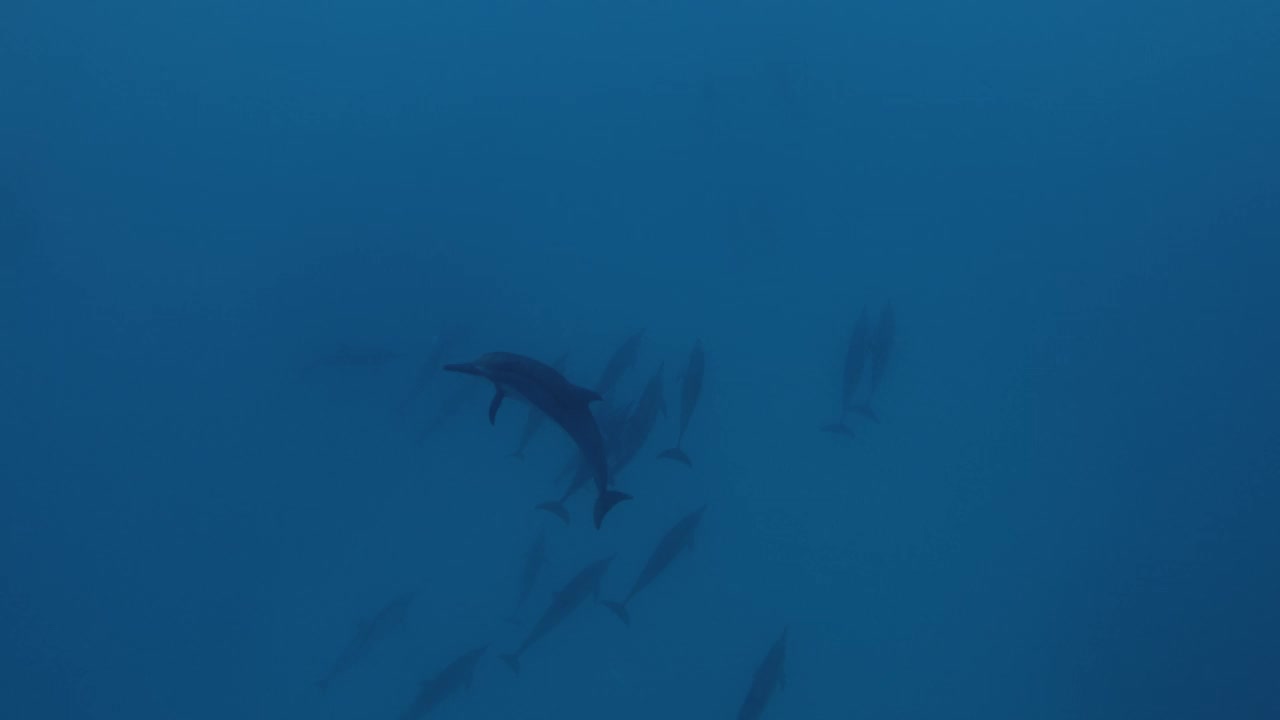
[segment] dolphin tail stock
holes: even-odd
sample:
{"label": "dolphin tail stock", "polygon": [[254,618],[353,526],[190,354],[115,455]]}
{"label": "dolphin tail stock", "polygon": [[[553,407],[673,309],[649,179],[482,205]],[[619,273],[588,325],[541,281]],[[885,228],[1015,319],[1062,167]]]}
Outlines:
{"label": "dolphin tail stock", "polygon": [[516,652],[511,654],[504,654],[500,656],[501,658],[513,672],[518,674],[520,670],[519,656]]}
{"label": "dolphin tail stock", "polygon": [[537,505],[535,509],[543,510],[552,514],[559,518],[567,527],[570,523],[570,516],[562,501],[556,500],[542,503]]}
{"label": "dolphin tail stock", "polygon": [[851,438],[855,437],[854,432],[843,422],[838,422],[826,425],[821,428],[822,431],[837,434],[845,435]]}
{"label": "dolphin tail stock", "polygon": [[616,505],[621,502],[631,499],[631,495],[615,490],[605,490],[597,496],[593,510],[595,527],[599,529],[606,514]]}
{"label": "dolphin tail stock", "polygon": [[623,624],[629,627],[630,623],[629,613],[623,603],[612,601],[603,601],[603,604],[615,614]]}
{"label": "dolphin tail stock", "polygon": [[657,456],[657,458],[674,460],[682,463],[689,467],[693,467],[691,461],[687,454],[679,446],[661,452]]}
{"label": "dolphin tail stock", "polygon": [[854,406],[851,409],[876,423],[880,423],[880,419],[877,413],[867,404]]}

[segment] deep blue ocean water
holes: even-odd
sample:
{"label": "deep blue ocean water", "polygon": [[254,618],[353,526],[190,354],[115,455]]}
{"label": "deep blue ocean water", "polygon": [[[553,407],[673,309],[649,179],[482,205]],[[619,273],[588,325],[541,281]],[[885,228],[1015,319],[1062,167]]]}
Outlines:
{"label": "deep blue ocean water", "polygon": [[[0,3],[0,719],[404,718],[421,687],[469,649],[488,646],[470,679],[425,718],[738,718],[758,667],[786,629],[784,672],[760,718],[1280,718],[1280,323],[1280,4],[1262,0],[1132,2],[540,2],[220,0]],[[668,412],[616,483],[633,496],[592,528],[589,489],[569,501],[570,525],[533,507],[559,494],[577,449],[550,422],[512,459],[529,411],[509,399],[489,426],[490,385],[437,368],[499,349],[564,364],[568,381],[591,388],[617,346],[643,330],[637,361],[595,409],[624,412],[659,371]],[[706,503],[693,545],[629,604],[629,628],[591,597],[521,656],[518,675],[502,662],[583,565],[613,554],[599,599],[622,598],[667,527]],[[864,308],[874,326],[890,304],[897,328],[871,403],[880,421],[848,413],[853,438],[820,430],[839,417],[845,349]],[[706,351],[705,382],[683,442],[693,467],[654,457],[677,440],[684,368],[697,341]],[[547,560],[514,619],[525,555],[541,533]],[[368,628],[378,630],[350,667],[317,686]],[[403,617],[378,611],[411,592]]]}

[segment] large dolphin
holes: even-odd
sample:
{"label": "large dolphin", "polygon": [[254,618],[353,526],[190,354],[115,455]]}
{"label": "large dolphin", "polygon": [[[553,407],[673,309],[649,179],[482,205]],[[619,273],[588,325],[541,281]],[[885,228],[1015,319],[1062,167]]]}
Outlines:
{"label": "large dolphin", "polygon": [[[511,453],[511,457],[523,459],[525,450],[543,423],[546,417],[538,408],[531,406],[516,450]],[[561,355],[551,366],[563,375],[568,356],[567,353]]]}
{"label": "large dolphin", "polygon": [[404,623],[415,594],[411,592],[398,596],[377,612],[373,618],[360,624],[354,636],[350,639],[330,671],[316,684],[323,693],[340,676],[365,657],[375,645],[381,642]]}
{"label": "large dolphin", "polygon": [[785,688],[784,664],[788,631],[784,629],[781,635],[771,648],[763,661],[756,671],[750,688],[738,715],[739,720],[755,720],[761,717],[776,688]]}
{"label": "large dolphin", "polygon": [[488,648],[481,647],[469,651],[458,657],[435,676],[423,682],[415,701],[401,714],[401,720],[415,720],[433,709],[460,690],[471,686],[475,667]]}
{"label": "large dolphin", "polygon": [[598,596],[601,580],[614,556],[610,556],[587,565],[559,591],[554,594],[550,605],[516,651],[500,656],[514,672],[519,672],[519,657],[539,640],[556,627],[577,609],[588,596]]}
{"label": "large dolphin", "polygon": [[603,396],[608,394],[622,377],[636,362],[645,331],[641,329],[631,336],[616,350],[607,363],[595,387],[596,391]]}
{"label": "large dolphin", "polygon": [[515,621],[520,610],[531,594],[546,559],[546,533],[541,531],[525,555],[520,581],[520,591],[510,620]]}
{"label": "large dolphin", "polygon": [[865,307],[861,312],[852,332],[846,353],[843,369],[840,415],[837,421],[823,427],[824,431],[853,436],[853,432],[845,422],[849,410],[862,410],[856,403],[856,395],[859,388],[869,349],[869,322]]}
{"label": "large dolphin", "polygon": [[538,409],[564,430],[576,444],[595,475],[597,495],[593,513],[595,526],[599,528],[605,516],[614,505],[630,498],[627,494],[609,489],[609,466],[604,440],[588,405],[601,399],[599,393],[572,384],[553,368],[532,358],[505,352],[491,352],[474,361],[444,365],[445,370],[485,378],[494,384],[495,392],[489,408],[489,419],[492,424],[506,394],[516,395]]}
{"label": "large dolphin", "polygon": [[699,339],[692,350],[682,383],[680,426],[676,446],[661,453],[657,457],[679,461],[691,467],[691,460],[682,448],[683,439],[690,419],[697,404],[702,387],[705,363],[703,347]]}
{"label": "large dolphin", "polygon": [[681,519],[666,532],[655,547],[644,567],[624,599],[618,602],[606,601],[603,604],[615,613],[624,624],[631,625],[627,605],[637,594],[659,577],[672,562],[684,549],[692,547],[695,532],[706,509],[704,505]]}

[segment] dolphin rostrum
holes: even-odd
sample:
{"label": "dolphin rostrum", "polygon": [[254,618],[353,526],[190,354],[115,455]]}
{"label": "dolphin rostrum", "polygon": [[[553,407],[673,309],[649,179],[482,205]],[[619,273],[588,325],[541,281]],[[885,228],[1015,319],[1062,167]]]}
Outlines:
{"label": "dolphin rostrum", "polygon": [[776,689],[785,687],[784,665],[788,630],[784,628],[782,633],[756,671],[750,688],[738,715],[739,720],[755,720],[761,717],[771,697]]}
{"label": "dolphin rostrum", "polygon": [[433,709],[460,690],[471,686],[475,668],[481,658],[485,653],[488,647],[480,647],[467,652],[455,659],[438,674],[422,683],[420,691],[412,705],[402,713],[401,720],[415,720]]}
{"label": "dolphin rostrum", "polygon": [[626,597],[620,602],[604,601],[604,605],[614,612],[624,624],[630,625],[630,618],[626,606],[637,594],[659,577],[672,562],[684,549],[692,547],[695,532],[706,509],[704,505],[683,518],[670,528],[657,544]]}
{"label": "dolphin rostrum", "polygon": [[691,467],[691,460],[682,448],[682,442],[690,419],[697,404],[702,386],[705,365],[703,347],[699,339],[692,350],[682,384],[682,388],[680,426],[676,446],[661,453],[657,457],[679,461]]}
{"label": "dolphin rostrum", "polygon": [[556,627],[577,609],[588,596],[598,596],[601,580],[614,556],[608,556],[585,567],[566,584],[561,590],[555,593],[549,606],[515,652],[500,656],[514,672],[519,672],[519,657],[539,640]]}
{"label": "dolphin rostrum", "polygon": [[445,365],[444,370],[482,377],[494,383],[495,393],[489,407],[489,418],[492,425],[505,396],[511,394],[520,397],[542,412],[565,431],[576,444],[595,476],[597,491],[594,513],[595,526],[599,528],[605,516],[614,505],[630,498],[627,494],[609,489],[609,466],[604,440],[588,405],[601,399],[599,393],[572,384],[553,368],[532,358],[505,352],[491,352],[474,361]]}

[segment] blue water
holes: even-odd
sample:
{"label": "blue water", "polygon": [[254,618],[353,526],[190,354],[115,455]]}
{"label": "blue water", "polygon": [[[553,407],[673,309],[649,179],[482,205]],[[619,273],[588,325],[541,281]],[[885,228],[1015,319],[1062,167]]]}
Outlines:
{"label": "blue water", "polygon": [[[787,627],[785,676],[761,718],[1280,718],[1280,422],[1280,182],[1280,4],[1267,0],[1208,2],[514,2],[299,0],[78,3],[8,0],[0,5],[0,718],[29,719],[400,718],[424,681],[469,649],[488,644],[472,680],[430,718],[735,718],[766,652]],[[640,358],[609,400],[625,406],[661,366],[669,411],[618,483],[634,497],[591,528],[589,490],[570,502],[570,526],[532,507],[556,495],[574,447],[550,425],[513,459],[527,410],[509,401],[490,427],[483,381],[419,369],[457,328],[448,363],[503,349],[549,362],[567,352],[567,379],[589,387],[623,339],[644,329]],[[693,547],[631,603],[629,629],[591,599],[522,656],[519,675],[502,664],[563,584],[589,561],[616,553],[600,597],[624,595],[663,531],[701,503],[709,506]],[[898,329],[872,421],[850,414],[853,439],[819,431],[838,415],[845,346],[859,313],[893,303]],[[677,435],[681,376],[695,340],[706,346],[706,383],[684,442],[693,468],[655,458]],[[378,609],[415,590],[408,612],[323,693],[315,685]],[[548,561],[517,623],[511,622],[525,552],[545,531]]]}

